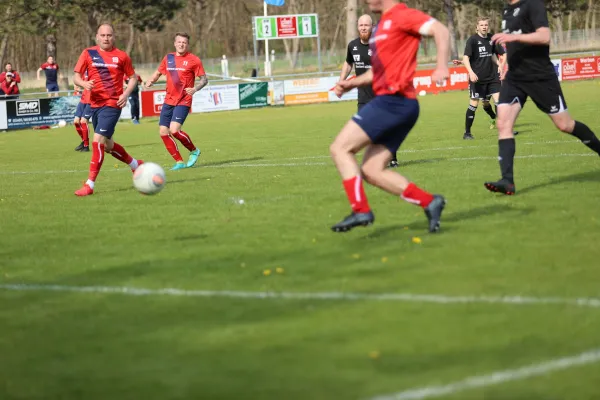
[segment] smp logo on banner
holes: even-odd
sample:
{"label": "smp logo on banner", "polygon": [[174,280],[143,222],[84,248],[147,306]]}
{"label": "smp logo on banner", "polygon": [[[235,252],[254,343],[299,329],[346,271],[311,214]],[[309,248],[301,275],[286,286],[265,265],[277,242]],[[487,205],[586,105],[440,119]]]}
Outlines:
{"label": "smp logo on banner", "polygon": [[16,116],[23,116],[38,115],[41,113],[39,100],[30,100],[26,101],[16,101]]}
{"label": "smp logo on banner", "polygon": [[219,92],[211,92],[210,95],[211,102],[212,102],[214,106],[217,106],[223,103],[222,94]]}

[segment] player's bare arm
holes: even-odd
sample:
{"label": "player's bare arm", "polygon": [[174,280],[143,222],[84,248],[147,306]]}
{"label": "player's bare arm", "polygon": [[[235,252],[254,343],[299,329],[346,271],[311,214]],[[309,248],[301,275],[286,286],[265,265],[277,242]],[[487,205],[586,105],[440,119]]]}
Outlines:
{"label": "player's bare arm", "polygon": [[199,77],[199,83],[195,86],[190,88],[186,88],[185,90],[188,95],[192,96],[203,88],[208,84],[208,79],[206,75],[203,75]]}
{"label": "player's bare arm", "polygon": [[450,45],[450,36],[447,28],[437,20],[432,20],[425,24],[421,29],[421,35],[426,36],[433,36],[436,44],[437,54],[437,65],[435,70],[432,75],[433,81],[440,84],[449,78],[449,72],[448,65]]}
{"label": "player's bare arm", "polygon": [[470,81],[472,82],[476,82],[478,81],[478,77],[473,70],[470,63],[470,59],[469,56],[464,55],[463,58],[462,64],[465,66],[468,72]]}
{"label": "player's bare arm", "polygon": [[153,74],[150,79],[146,81],[145,86],[147,88],[148,88],[152,87],[154,83],[156,83],[162,74],[157,70],[156,70]]}
{"label": "player's bare arm", "polygon": [[129,80],[126,88],[122,94],[119,98],[117,102],[117,105],[122,108],[126,105],[128,98],[138,84],[137,78],[135,74],[134,74],[129,77]]}
{"label": "player's bare arm", "polygon": [[37,80],[41,80],[40,76],[40,72],[44,70],[42,68],[38,68],[37,73]]}
{"label": "player's bare arm", "polygon": [[345,60],[340,76],[340,81],[342,81],[346,80],[352,70],[353,66],[346,61]]}
{"label": "player's bare arm", "polygon": [[519,42],[532,45],[541,45],[545,46],[550,45],[551,37],[551,30],[547,27],[539,27],[535,32],[527,34],[523,34],[501,33],[495,34],[492,38],[492,43],[504,44],[512,42]]}
{"label": "player's bare arm", "polygon": [[373,73],[371,69],[363,74],[354,79],[350,80],[343,80],[338,82],[335,87],[334,92],[339,98],[345,93],[355,88],[362,86],[367,86],[372,84],[373,78]]}
{"label": "player's bare arm", "polygon": [[94,80],[89,80],[87,81],[83,79],[80,73],[76,72],[75,72],[73,77],[73,81],[75,85],[79,86],[86,90],[92,90],[92,89],[94,85]]}

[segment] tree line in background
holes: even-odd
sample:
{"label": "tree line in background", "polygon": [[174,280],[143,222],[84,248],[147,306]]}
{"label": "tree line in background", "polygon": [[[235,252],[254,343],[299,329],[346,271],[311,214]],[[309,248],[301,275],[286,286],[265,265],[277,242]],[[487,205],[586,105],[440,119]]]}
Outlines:
{"label": "tree line in background", "polygon": [[[115,25],[118,46],[130,53],[135,64],[158,63],[165,53],[172,51],[173,35],[178,31],[185,31],[192,35],[191,49],[202,58],[217,58],[224,54],[231,56],[251,56],[253,52],[251,17],[263,14],[263,2],[259,0],[126,0],[100,2],[93,0],[1,0],[7,4],[0,9],[0,64],[10,60],[20,71],[34,71],[50,55],[55,56],[59,64],[74,65],[82,49],[94,44],[95,30],[99,23],[108,21]],[[356,36],[356,17],[369,11],[362,0],[287,0],[284,7],[268,7],[271,14],[318,13],[322,51],[333,51],[345,48],[346,43]],[[490,17],[492,30],[499,30],[502,10],[506,0],[406,0],[408,5],[424,11],[448,25],[452,35],[452,57],[462,53],[456,44],[474,33],[476,17],[484,15]],[[576,29],[584,31],[587,38],[593,39],[596,32],[597,0],[546,0],[546,5],[558,45],[568,45],[570,31]],[[299,51],[317,51],[316,39],[291,39],[271,41],[271,48],[284,53],[293,68]],[[424,49],[427,53],[427,42],[423,42]]]}

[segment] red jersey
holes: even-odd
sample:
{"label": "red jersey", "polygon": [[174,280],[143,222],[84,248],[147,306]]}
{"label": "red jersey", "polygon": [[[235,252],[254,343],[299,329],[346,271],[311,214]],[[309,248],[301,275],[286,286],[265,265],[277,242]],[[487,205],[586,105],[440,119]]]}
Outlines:
{"label": "red jersey", "polygon": [[130,57],[124,52],[114,47],[111,51],[102,51],[99,46],[95,46],[85,49],[82,53],[73,71],[83,75],[87,72],[88,76],[88,80],[94,80],[94,86],[90,93],[90,103],[93,108],[106,106],[118,108],[117,103],[119,98],[123,93],[123,76],[131,76],[135,74]]}
{"label": "red jersey", "polygon": [[370,41],[370,48],[372,52],[371,61],[373,76],[372,86],[376,95],[399,94],[407,98],[416,99],[416,93],[413,82],[413,78],[417,65],[417,52],[419,48],[422,28],[427,24],[435,21],[432,17],[418,10],[409,8],[403,3],[399,3],[381,15],[380,21],[374,29]]}
{"label": "red jersey", "polygon": [[173,106],[182,105],[191,107],[192,101],[192,96],[188,95],[184,89],[194,87],[195,78],[205,75],[205,72],[201,60],[196,56],[188,52],[179,57],[176,53],[169,53],[163,59],[158,69],[159,72],[167,77],[166,95],[164,103]]}

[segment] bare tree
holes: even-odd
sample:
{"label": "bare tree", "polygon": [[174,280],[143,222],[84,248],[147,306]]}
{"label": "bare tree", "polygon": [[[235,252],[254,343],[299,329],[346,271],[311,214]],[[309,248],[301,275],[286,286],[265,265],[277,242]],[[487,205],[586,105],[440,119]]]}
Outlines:
{"label": "bare tree", "polygon": [[357,0],[347,0],[346,7],[346,44],[352,40],[356,37],[357,23]]}

